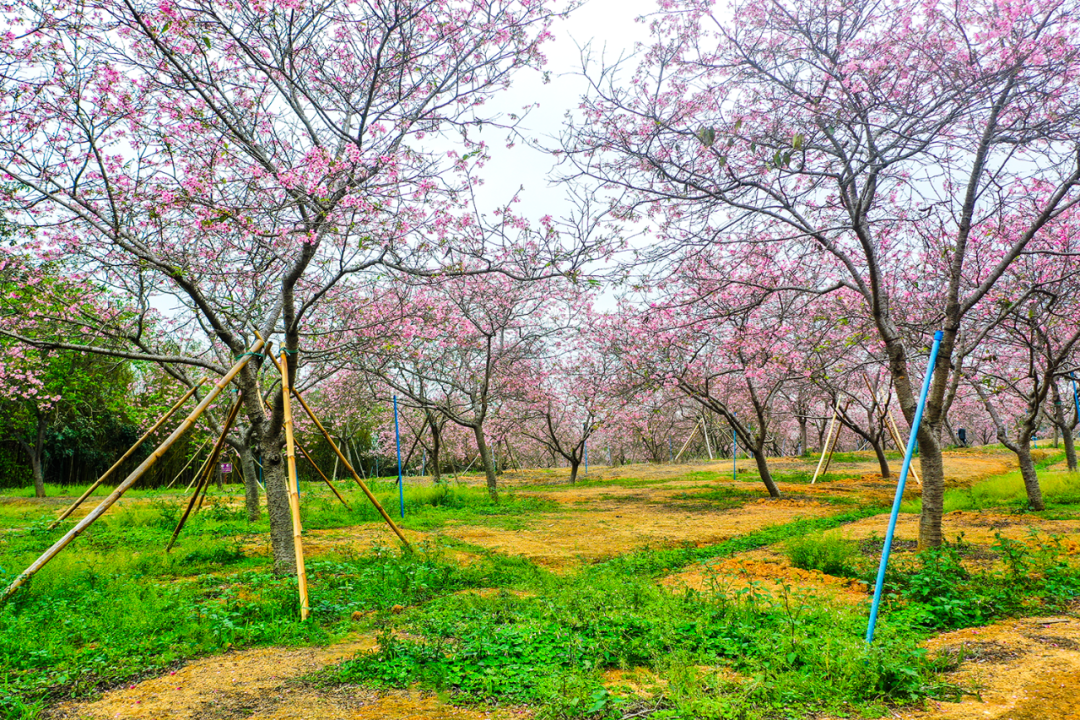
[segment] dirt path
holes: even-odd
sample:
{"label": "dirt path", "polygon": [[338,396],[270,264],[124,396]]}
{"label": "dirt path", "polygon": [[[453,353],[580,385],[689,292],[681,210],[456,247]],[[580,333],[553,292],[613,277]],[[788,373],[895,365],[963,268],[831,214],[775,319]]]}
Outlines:
{"label": "dirt path", "polygon": [[487,711],[466,710],[444,704],[430,694],[412,691],[378,692],[353,686],[322,688],[298,681],[299,677],[377,647],[373,636],[360,636],[329,647],[297,649],[267,648],[237,652],[196,660],[169,674],[105,693],[100,700],[84,703],[66,703],[53,708],[46,717],[50,720],[110,720],[114,718],[146,718],[156,720],[364,720],[502,720],[521,716],[520,710]]}
{"label": "dirt path", "polygon": [[1074,617],[1057,617],[1019,620],[985,627],[962,630],[938,636],[928,643],[930,651],[947,653],[964,658],[958,669],[947,676],[947,680],[977,692],[959,702],[931,702],[926,710],[893,713],[892,717],[913,720],[1080,720],[1080,621]]}

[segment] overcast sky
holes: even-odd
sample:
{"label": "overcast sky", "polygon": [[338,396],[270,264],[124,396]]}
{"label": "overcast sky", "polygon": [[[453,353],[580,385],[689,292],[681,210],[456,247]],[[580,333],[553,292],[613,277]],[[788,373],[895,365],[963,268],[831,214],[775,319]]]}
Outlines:
{"label": "overcast sky", "polygon": [[[609,61],[634,52],[635,44],[648,41],[648,22],[637,22],[637,18],[656,12],[657,0],[588,0],[585,5],[553,25],[554,40],[544,45],[543,50],[548,59],[546,69],[550,74],[550,82],[544,85],[541,73],[530,71],[519,73],[514,79],[513,86],[493,107],[506,112],[513,112],[530,103],[539,103],[539,107],[529,114],[524,123],[525,135],[552,145],[564,125],[566,112],[576,107],[587,85],[581,75],[581,60],[579,48],[591,42],[594,58],[602,52]],[[484,173],[485,186],[480,199],[485,206],[495,206],[509,199],[515,189],[523,185],[521,210],[534,219],[547,213],[559,217],[566,211],[563,189],[549,184],[548,175],[553,165],[552,158],[521,143],[508,151],[502,141],[485,138],[491,145],[492,159]]]}

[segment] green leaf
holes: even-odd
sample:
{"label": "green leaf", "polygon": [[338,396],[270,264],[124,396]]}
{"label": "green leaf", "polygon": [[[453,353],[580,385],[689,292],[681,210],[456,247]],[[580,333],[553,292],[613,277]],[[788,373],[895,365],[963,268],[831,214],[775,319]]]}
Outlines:
{"label": "green leaf", "polygon": [[203,39],[204,44],[208,50],[211,49],[211,42],[208,36],[204,36]]}

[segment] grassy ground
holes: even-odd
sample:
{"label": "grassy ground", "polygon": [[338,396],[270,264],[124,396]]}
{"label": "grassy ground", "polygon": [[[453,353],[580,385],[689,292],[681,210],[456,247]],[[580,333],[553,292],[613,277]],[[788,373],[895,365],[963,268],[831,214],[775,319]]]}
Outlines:
{"label": "grassy ground", "polygon": [[[266,555],[251,549],[264,541],[267,521],[248,524],[236,491],[211,495],[209,506],[190,522],[173,553],[162,553],[180,511],[182,495],[141,491],[92,527],[0,610],[0,718],[37,718],[59,699],[92,696],[110,687],[167,671],[187,659],[242,647],[324,645],[363,632],[379,633],[379,648],[318,673],[307,681],[328,689],[426,687],[452,703],[523,707],[538,718],[793,718],[825,713],[849,717],[878,717],[890,707],[963,692],[941,678],[956,658],[929,655],[920,644],[938,631],[986,623],[996,618],[1058,611],[1080,593],[1080,572],[1058,540],[1041,534],[1027,543],[1002,536],[987,548],[961,544],[930,553],[902,555],[892,569],[875,645],[865,645],[866,605],[827,602],[794,582],[733,584],[718,576],[695,589],[673,589],[664,579],[701,563],[771,549],[792,565],[868,583],[876,566],[874,543],[847,538],[844,531],[883,511],[877,494],[866,502],[842,493],[842,470],[823,493],[785,501],[794,509],[810,503],[816,512],[750,528],[714,542],[627,546],[625,552],[552,570],[517,555],[459,539],[459,528],[528,535],[560,517],[584,517],[593,502],[639,517],[744,517],[763,500],[760,489],[731,481],[722,470],[674,470],[663,478],[633,477],[588,480],[569,492],[565,485],[521,488],[493,504],[480,487],[408,485],[403,526],[417,542],[414,552],[345,542],[318,544],[329,534],[379,530],[378,517],[357,492],[347,491],[348,510],[320,487],[303,488],[305,530],[314,548],[308,564],[313,621],[299,624],[295,581],[272,575]],[[45,529],[60,506],[27,500],[22,493],[0,504],[0,582],[7,583],[63,532]],[[1016,480],[1005,474],[950,493],[948,502],[1016,511]],[[1077,478],[1044,470],[1052,512],[1067,516],[1080,510]],[[396,488],[381,483],[374,488],[386,508],[397,509]],[[799,485],[802,470],[792,468],[782,482]],[[972,556],[992,559],[973,566]]]}

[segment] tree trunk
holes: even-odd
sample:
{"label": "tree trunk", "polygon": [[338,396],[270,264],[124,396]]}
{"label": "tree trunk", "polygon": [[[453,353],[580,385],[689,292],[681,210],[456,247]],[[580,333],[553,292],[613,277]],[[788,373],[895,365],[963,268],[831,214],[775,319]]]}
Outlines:
{"label": "tree trunk", "polygon": [[879,463],[880,474],[883,479],[887,479],[891,477],[891,471],[884,450],[884,435],[880,435],[877,439],[869,439]]}
{"label": "tree trunk", "polygon": [[42,463],[40,456],[31,456],[31,464],[36,498],[45,498],[43,471]]}
{"label": "tree trunk", "polygon": [[808,419],[804,416],[798,416],[799,430],[799,456],[808,453]]}
{"label": "tree trunk", "polygon": [[[36,497],[41,499],[46,496],[44,487],[43,464],[44,442],[47,425],[44,417],[39,415],[36,422],[35,436],[33,445],[20,438],[18,442],[30,461]],[[74,459],[74,454],[71,461],[73,467]]]}
{"label": "tree trunk", "polygon": [[920,517],[919,536],[918,549],[941,546],[943,539],[941,525],[943,513],[944,480],[943,467],[943,459],[940,444],[932,430],[925,427],[919,433],[918,439],[920,454],[920,476],[922,480],[922,511]]}
{"label": "tree trunk", "polygon": [[772,478],[765,455],[760,446],[752,453],[762,481],[768,490],[769,494],[772,498],[780,498],[781,495],[779,490]]}
{"label": "tree trunk", "polygon": [[498,503],[497,479],[490,451],[485,439],[482,425],[476,425],[473,429],[486,477],[488,491],[491,498]]}
{"label": "tree trunk", "polygon": [[1067,429],[1062,434],[1068,469],[1071,472],[1077,472],[1078,468],[1077,463],[1077,455],[1074,440],[1071,432]]}
{"label": "tree trunk", "polygon": [[257,522],[260,517],[260,490],[258,482],[257,470],[252,449],[245,444],[241,450],[241,472],[243,473],[245,493],[245,506],[249,522]]}
{"label": "tree trunk", "polygon": [[1055,427],[1055,433],[1060,430],[1062,437],[1066,456],[1068,471],[1077,472],[1077,459],[1072,430],[1074,426],[1067,422],[1061,395],[1056,382],[1052,382],[1050,386],[1052,397],[1052,414],[1050,418]]}
{"label": "tree trunk", "polygon": [[570,464],[570,484],[576,484],[579,466],[580,466],[581,462],[578,458],[572,458],[569,460]]}
{"label": "tree trunk", "polygon": [[260,447],[263,460],[263,476],[266,493],[269,520],[274,572],[281,575],[295,575],[297,571],[292,529],[291,511],[288,496],[286,463],[282,450],[284,443],[284,429],[272,437],[264,438]]}
{"label": "tree trunk", "polygon": [[1034,511],[1044,511],[1045,507],[1037,474],[1032,458],[1030,441],[1022,438],[1017,445],[1016,451],[1028,499],[1030,509]]}
{"label": "tree trunk", "polygon": [[440,469],[441,432],[436,421],[429,414],[429,425],[431,430],[432,440],[431,463],[431,472],[434,482],[440,482],[441,478]]}

